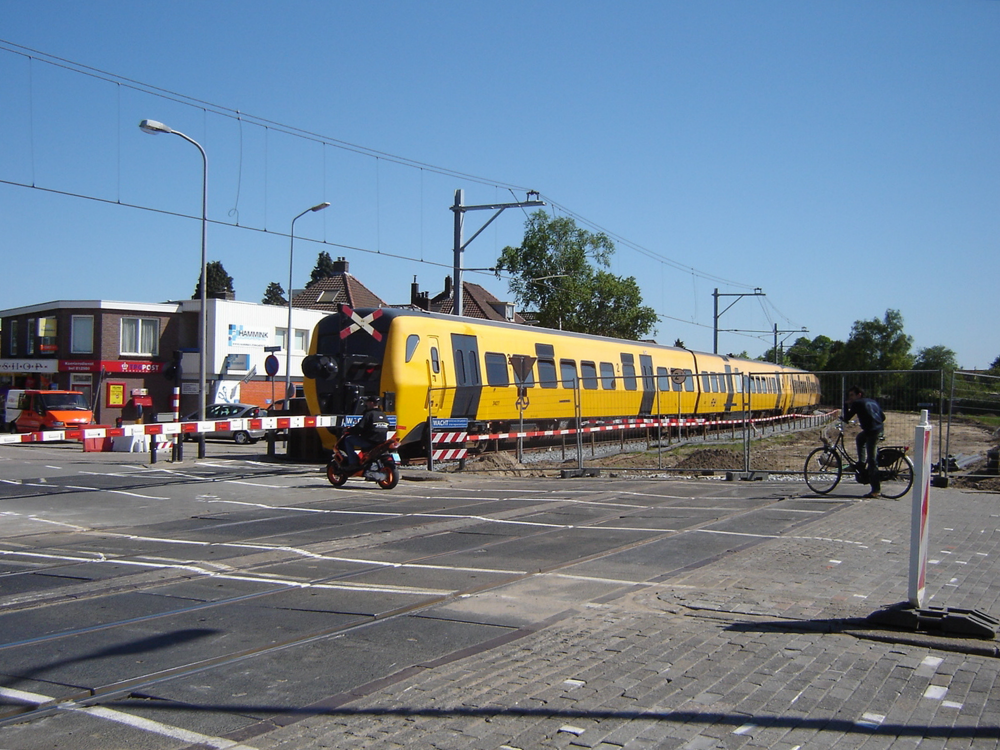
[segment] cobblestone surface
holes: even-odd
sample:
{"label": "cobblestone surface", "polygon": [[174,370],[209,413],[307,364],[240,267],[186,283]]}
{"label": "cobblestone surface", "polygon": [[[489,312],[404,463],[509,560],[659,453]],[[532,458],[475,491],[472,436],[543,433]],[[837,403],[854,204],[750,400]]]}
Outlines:
{"label": "cobblestone surface", "polygon": [[[860,621],[872,612],[906,599],[910,525],[910,502],[866,501],[797,527],[793,534],[770,540],[604,604],[581,605],[547,627],[495,649],[427,669],[285,727],[244,739],[256,750],[310,750],[314,748],[412,748],[522,750],[541,748],[645,749],[778,748],[996,748],[1000,742],[1000,698],[995,641],[887,631]],[[934,493],[928,585],[931,605],[999,613],[1000,511],[996,495],[937,489]]]}

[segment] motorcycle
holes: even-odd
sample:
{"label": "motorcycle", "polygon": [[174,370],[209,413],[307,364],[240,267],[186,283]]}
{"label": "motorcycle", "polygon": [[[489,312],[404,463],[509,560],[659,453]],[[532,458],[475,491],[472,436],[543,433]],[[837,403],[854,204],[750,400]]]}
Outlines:
{"label": "motorcycle", "polygon": [[327,478],[334,487],[342,487],[350,477],[361,477],[369,481],[375,481],[382,489],[393,489],[399,482],[399,456],[396,450],[400,442],[395,437],[390,439],[359,454],[359,464],[349,465],[345,454],[338,443],[327,466]]}

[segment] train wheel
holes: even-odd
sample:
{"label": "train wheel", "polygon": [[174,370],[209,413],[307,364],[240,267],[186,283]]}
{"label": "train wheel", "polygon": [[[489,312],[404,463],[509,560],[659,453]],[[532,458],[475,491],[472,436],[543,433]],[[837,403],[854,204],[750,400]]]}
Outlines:
{"label": "train wheel", "polygon": [[818,494],[826,494],[832,491],[840,481],[843,469],[840,455],[825,448],[821,447],[812,451],[807,458],[804,470],[804,475],[806,483],[810,489]]}

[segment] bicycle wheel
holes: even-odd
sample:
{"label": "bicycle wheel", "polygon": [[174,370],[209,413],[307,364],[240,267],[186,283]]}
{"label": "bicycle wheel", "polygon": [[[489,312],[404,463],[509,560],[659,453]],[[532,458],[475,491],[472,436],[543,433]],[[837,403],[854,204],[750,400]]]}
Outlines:
{"label": "bicycle wheel", "polygon": [[879,470],[882,496],[891,499],[898,499],[909,491],[913,483],[914,469],[911,459],[906,455],[900,452],[886,465],[882,465],[883,457],[880,452],[879,459]]}
{"label": "bicycle wheel", "polygon": [[810,453],[805,463],[804,474],[806,483],[811,490],[818,494],[827,494],[835,488],[841,479],[843,469],[841,456],[833,451],[820,447]]}

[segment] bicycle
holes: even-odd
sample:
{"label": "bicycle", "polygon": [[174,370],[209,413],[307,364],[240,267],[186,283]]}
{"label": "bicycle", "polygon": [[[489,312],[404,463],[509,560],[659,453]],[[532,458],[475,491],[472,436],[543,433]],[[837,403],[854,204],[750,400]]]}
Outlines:
{"label": "bicycle", "polygon": [[[839,421],[835,424],[837,435],[832,441],[825,431],[821,438],[824,445],[812,451],[806,459],[804,470],[805,481],[809,488],[818,494],[828,494],[838,485],[845,471],[853,473],[857,483],[868,484],[866,467],[851,457],[844,446],[844,423]],[[879,446],[876,459],[881,485],[881,495],[890,499],[896,499],[906,494],[912,486],[914,470],[913,464],[907,453],[910,446]]]}

